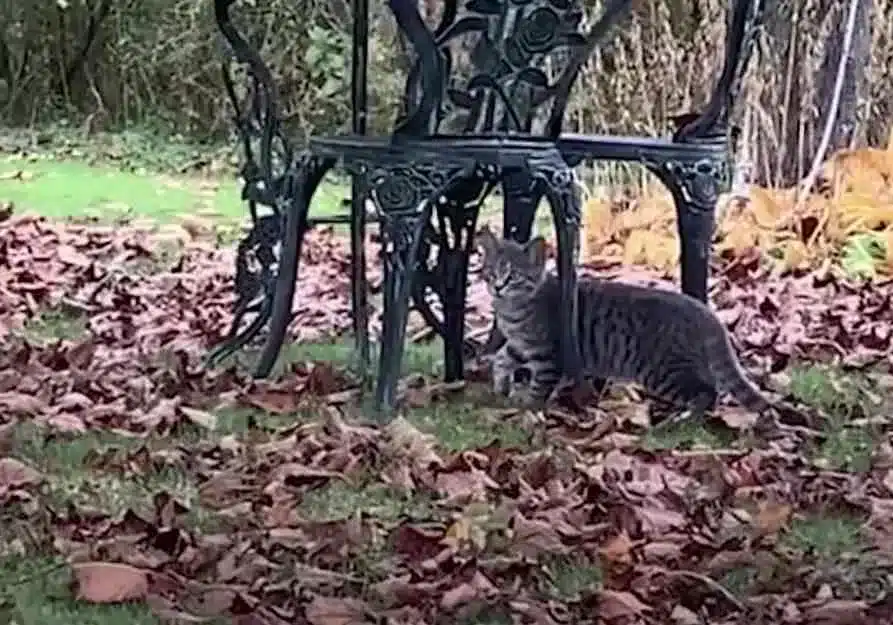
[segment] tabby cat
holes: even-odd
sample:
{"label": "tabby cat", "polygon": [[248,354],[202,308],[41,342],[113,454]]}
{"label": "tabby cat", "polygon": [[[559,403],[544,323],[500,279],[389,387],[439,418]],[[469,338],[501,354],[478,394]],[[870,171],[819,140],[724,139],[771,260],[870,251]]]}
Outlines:
{"label": "tabby cat", "polygon": [[[720,391],[729,391],[745,408],[761,414],[772,404],[747,378],[735,355],[726,328],[707,306],[686,294],[582,277],[578,279],[578,332],[585,376],[592,378],[636,382],[658,398],[701,415],[714,407]],[[497,237],[485,226],[478,234],[477,242],[484,254],[482,273],[493,301],[496,324],[507,340],[492,359],[494,391],[533,405],[542,405],[555,391],[561,377],[558,354],[560,335],[559,311],[561,306],[558,278],[545,270],[546,252],[544,239],[538,236],[524,245]]]}

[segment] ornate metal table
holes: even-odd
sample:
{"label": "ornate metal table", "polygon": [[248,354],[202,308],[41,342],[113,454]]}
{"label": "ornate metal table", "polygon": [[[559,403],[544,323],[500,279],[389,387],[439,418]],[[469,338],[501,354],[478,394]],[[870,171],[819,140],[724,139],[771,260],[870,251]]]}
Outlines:
{"label": "ornate metal table", "polygon": [[[215,0],[216,21],[236,61],[247,65],[249,82],[246,100],[238,99],[226,60],[223,64],[224,81],[232,101],[245,155],[243,198],[248,202],[254,226],[239,245],[236,266],[237,303],[230,335],[210,356],[211,363],[247,344],[269,321],[269,332],[254,375],[266,377],[279,354],[291,318],[302,240],[313,220],[308,215],[310,202],[324,174],[339,163],[353,176],[350,222],[352,263],[352,308],[358,352],[363,363],[368,362],[369,346],[365,266],[366,200],[373,201],[384,247],[384,310],[375,404],[389,414],[394,407],[410,302],[444,340],[446,379],[463,377],[464,317],[468,265],[479,208],[498,184],[504,196],[504,235],[523,242],[530,238],[536,208],[543,197],[550,203],[556,232],[559,277],[562,287],[563,364],[567,378],[580,381],[576,326],[576,275],[581,209],[573,168],[585,159],[638,162],[657,175],[674,196],[681,242],[682,290],[706,302],[709,255],[717,198],[730,181],[729,114],[749,57],[762,10],[762,0],[730,0],[725,63],[711,98],[702,113],[685,116],[671,139],[561,134],[568,96],[581,67],[629,9],[632,0],[607,0],[602,15],[589,26],[578,0],[462,0],[446,0],[440,23],[432,29],[422,18],[415,0],[389,0],[388,6],[416,56],[407,80],[403,110],[390,137],[366,137],[368,0],[353,0],[353,134],[345,136],[311,138],[305,149],[297,151],[281,129],[275,85],[270,70],[231,23],[229,11],[235,0]],[[440,300],[441,316],[429,305],[430,294]],[[256,316],[246,328],[239,330],[248,311]],[[500,341],[498,329],[493,330],[489,348]],[[271,211],[259,217],[258,203]],[[547,74],[545,67],[561,69]]]}

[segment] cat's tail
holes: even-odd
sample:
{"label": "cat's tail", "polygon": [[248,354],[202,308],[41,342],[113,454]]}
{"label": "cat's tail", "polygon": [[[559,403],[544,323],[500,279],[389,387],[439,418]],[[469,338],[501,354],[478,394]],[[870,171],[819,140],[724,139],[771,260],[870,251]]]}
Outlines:
{"label": "cat's tail", "polygon": [[714,377],[720,389],[727,391],[745,408],[756,413],[762,413],[771,407],[771,403],[755,384],[749,380],[736,355],[728,333],[721,326],[715,336],[707,341],[708,356]]}

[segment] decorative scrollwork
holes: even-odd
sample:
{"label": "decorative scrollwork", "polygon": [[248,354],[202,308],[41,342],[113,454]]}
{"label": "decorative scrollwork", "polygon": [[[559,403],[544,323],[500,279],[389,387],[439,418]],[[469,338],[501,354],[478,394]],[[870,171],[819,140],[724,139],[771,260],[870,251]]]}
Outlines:
{"label": "decorative scrollwork", "polygon": [[226,58],[221,66],[223,81],[234,112],[234,123],[242,145],[243,163],[240,173],[244,181],[242,198],[248,201],[252,218],[257,219],[256,204],[266,205],[278,215],[283,207],[275,200],[281,195],[281,189],[289,175],[289,168],[294,164],[294,154],[291,144],[282,130],[277,110],[277,94],[272,74],[257,52],[247,42],[231,23],[229,10],[232,0],[215,0],[215,14],[219,29],[226,40],[234,58],[246,68],[246,84],[243,98],[237,92],[230,65],[230,58]]}
{"label": "decorative scrollwork", "polygon": [[[436,117],[426,127],[437,132],[500,132],[533,133],[535,126],[551,127],[552,120],[563,117],[571,86],[583,63],[616,19],[630,4],[629,0],[612,0],[598,22],[588,33],[581,33],[584,13],[580,0],[467,0],[459,11],[458,0],[447,0],[442,21],[434,33],[426,32],[424,23],[408,17],[410,10],[397,0],[391,0],[399,21],[420,57],[407,84],[407,116],[414,121],[405,125],[416,132],[422,126],[416,118],[419,111],[430,112]],[[543,113],[542,107],[552,101],[551,111]],[[440,89],[432,89],[432,82],[443,82]]]}
{"label": "decorative scrollwork", "polygon": [[[540,189],[530,191],[542,193],[555,197],[570,197],[577,193],[577,177],[575,171],[568,164],[557,149],[550,149],[536,152],[527,157],[527,167],[530,173],[530,180],[532,185],[541,185]],[[582,216],[579,202],[567,201],[563,217],[567,224],[578,226],[581,222]]]}
{"label": "decorative scrollwork", "polygon": [[347,163],[348,170],[358,178],[363,196],[371,198],[383,219],[388,215],[412,214],[420,211],[424,202],[438,200],[439,194],[456,178],[473,175],[492,176],[494,168],[478,168],[472,163],[437,163],[425,162],[407,163],[402,161],[391,163],[376,163],[366,160],[358,159]]}
{"label": "decorative scrollwork", "polygon": [[[233,318],[230,329],[223,342],[207,355],[207,364],[210,366],[222,360],[252,340],[260,331],[270,316],[281,246],[284,217],[279,215],[267,215],[255,219],[253,226],[237,246],[235,282],[236,298],[233,309]],[[247,313],[255,313],[256,317],[241,334],[239,330]]]}
{"label": "decorative scrollwork", "polygon": [[724,157],[704,158],[694,160],[684,160],[680,159],[661,162],[650,162],[645,164],[673,189],[678,189],[689,211],[700,213],[714,212],[719,194],[729,189],[731,184],[731,173],[728,159]]}

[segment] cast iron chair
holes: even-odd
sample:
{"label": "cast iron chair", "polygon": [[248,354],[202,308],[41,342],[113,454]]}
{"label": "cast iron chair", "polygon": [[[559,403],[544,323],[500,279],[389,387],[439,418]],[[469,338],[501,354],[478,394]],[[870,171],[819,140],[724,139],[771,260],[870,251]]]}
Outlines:
{"label": "cast iron chair", "polygon": [[[469,258],[480,205],[498,183],[504,193],[504,235],[524,242],[530,237],[535,210],[544,195],[551,207],[557,238],[559,279],[562,285],[563,364],[567,377],[580,380],[576,342],[576,274],[581,208],[572,167],[587,159],[636,161],[653,171],[670,189],[676,202],[681,242],[682,290],[706,301],[708,261],[717,197],[729,181],[728,115],[751,49],[762,0],[732,0],[725,65],[705,112],[690,116],[670,140],[560,134],[567,100],[579,70],[613,25],[628,10],[631,0],[609,0],[601,18],[583,35],[583,12],[574,0],[468,0],[461,10],[456,0],[446,0],[441,23],[432,31],[423,21],[413,0],[389,0],[389,7],[418,57],[406,83],[405,111],[390,137],[343,136],[311,139],[307,149],[297,154],[279,126],[274,83],[268,68],[232,25],[227,11],[234,0],[215,0],[217,22],[237,60],[247,65],[251,82],[246,108],[240,105],[224,62],[224,79],[234,105],[246,155],[244,198],[248,200],[255,226],[239,245],[236,275],[238,299],[230,335],[213,356],[217,358],[245,345],[270,321],[270,330],[255,373],[259,378],[268,375],[279,353],[290,321],[302,239],[310,224],[309,203],[324,174],[340,160],[354,177],[351,217],[352,301],[358,351],[366,359],[368,340],[364,249],[366,200],[372,199],[381,225],[385,274],[383,331],[375,403],[389,413],[394,405],[410,299],[444,340],[446,379],[463,377],[464,313]],[[425,297],[430,290],[441,301],[442,319],[434,313]],[[355,72],[365,81],[364,55],[354,53]],[[258,314],[248,328],[239,333],[243,316],[251,309]],[[546,62],[563,67],[553,81],[543,70]],[[256,203],[272,208],[272,215],[257,217]],[[470,37],[472,46],[461,48],[455,42]]]}

